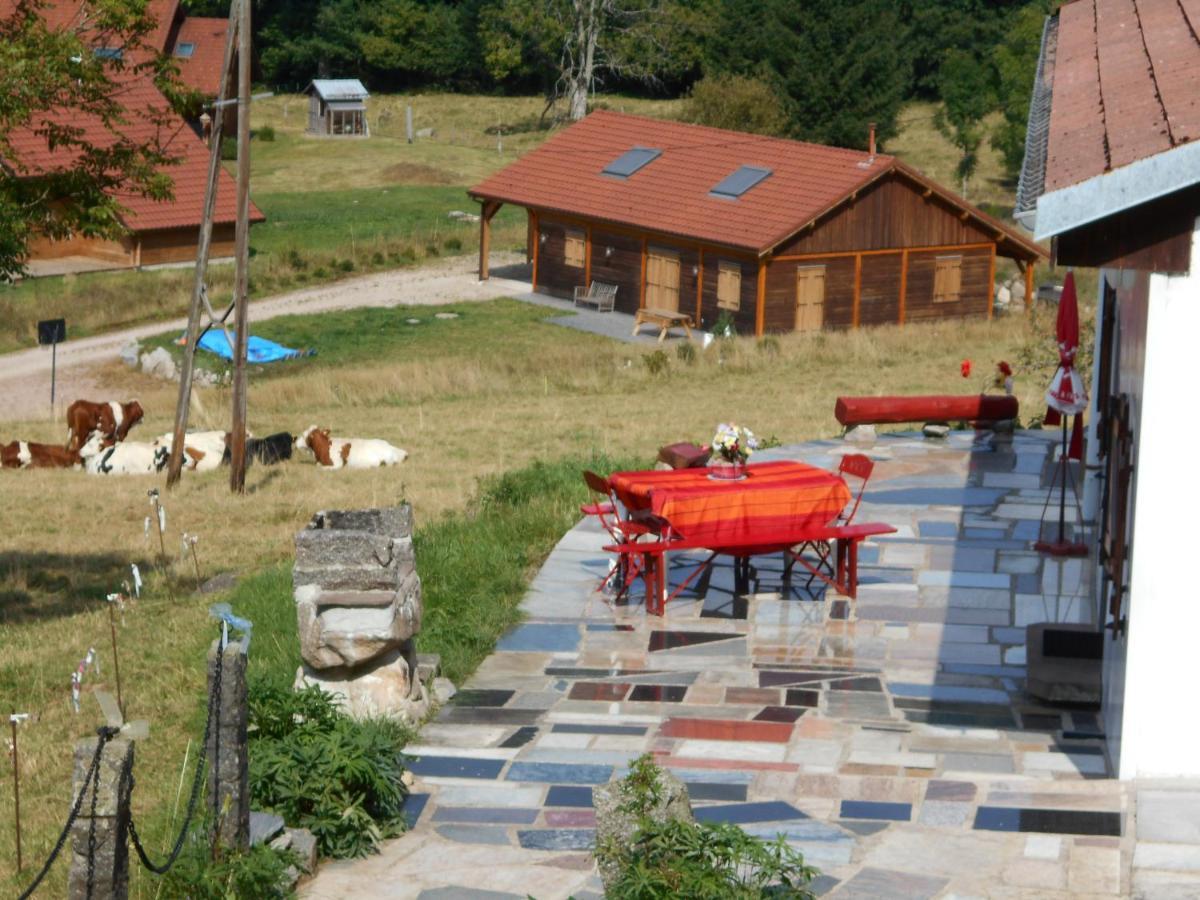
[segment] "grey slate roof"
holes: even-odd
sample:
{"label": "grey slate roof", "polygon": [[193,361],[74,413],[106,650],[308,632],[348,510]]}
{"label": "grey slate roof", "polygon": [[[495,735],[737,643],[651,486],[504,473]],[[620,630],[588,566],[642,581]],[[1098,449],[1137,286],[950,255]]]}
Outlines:
{"label": "grey slate roof", "polygon": [[365,99],[370,95],[359,79],[313,79],[305,93],[315,91],[324,101],[349,101]]}

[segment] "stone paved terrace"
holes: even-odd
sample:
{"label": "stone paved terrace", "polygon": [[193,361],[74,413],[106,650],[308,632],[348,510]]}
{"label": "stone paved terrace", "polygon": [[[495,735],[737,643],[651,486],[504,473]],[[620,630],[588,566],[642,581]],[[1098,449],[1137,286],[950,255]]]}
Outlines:
{"label": "stone paved terrace", "polygon": [[[1080,561],[1053,562],[1032,552],[1056,448],[1051,434],[1027,431],[1007,440],[960,432],[941,443],[910,435],[884,437],[869,451],[878,463],[858,520],[890,522],[900,531],[863,548],[858,600],[804,591],[804,578],[785,586],[779,559],[758,558],[752,595],[733,596],[731,566],[720,563],[661,618],[645,616],[640,600],[614,609],[594,588],[608,567],[597,526],[585,521],[563,537],[523,601],[526,622],[509,632],[467,685],[408,749],[418,781],[408,804],[413,830],[371,859],[326,865],[304,891],[305,897],[596,897],[601,889],[589,852],[593,841],[591,786],[621,774],[632,757],[649,750],[687,782],[698,818],[734,822],[758,836],[785,834],[821,872],[817,893],[834,898],[1200,896],[1200,793],[1177,784],[1130,786],[1109,778],[1100,719],[1094,711],[1050,708],[1023,694],[1025,624],[1042,621],[1095,622]],[[759,458],[795,458],[832,468],[847,446],[828,440],[762,453]],[[688,558],[672,557],[673,579],[687,573]]]}

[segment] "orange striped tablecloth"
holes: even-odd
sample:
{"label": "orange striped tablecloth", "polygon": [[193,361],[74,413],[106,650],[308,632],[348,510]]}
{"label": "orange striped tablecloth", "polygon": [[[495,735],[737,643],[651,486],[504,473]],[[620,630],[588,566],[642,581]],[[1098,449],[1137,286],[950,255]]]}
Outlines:
{"label": "orange striped tablecloth", "polygon": [[828,524],[845,506],[852,495],[842,478],[818,467],[789,460],[748,465],[746,478],[733,483],[710,479],[705,468],[656,471],[616,472],[609,477],[619,499],[629,510],[647,510],[666,519],[684,540],[714,547],[757,540],[772,534]]}

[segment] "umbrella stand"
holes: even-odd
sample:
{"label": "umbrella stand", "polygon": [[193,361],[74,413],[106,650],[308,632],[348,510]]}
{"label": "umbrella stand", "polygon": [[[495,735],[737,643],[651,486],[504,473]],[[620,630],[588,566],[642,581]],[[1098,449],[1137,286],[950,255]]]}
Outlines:
{"label": "umbrella stand", "polygon": [[1075,483],[1071,470],[1068,450],[1067,415],[1062,414],[1062,443],[1059,463],[1056,469],[1043,509],[1042,518],[1043,523],[1056,484],[1060,485],[1060,498],[1057,541],[1040,540],[1034,544],[1035,551],[1056,557],[1085,557],[1089,554],[1087,545],[1079,541],[1067,542],[1065,531],[1065,505],[1068,479],[1075,500],[1077,525],[1082,526],[1082,514]]}

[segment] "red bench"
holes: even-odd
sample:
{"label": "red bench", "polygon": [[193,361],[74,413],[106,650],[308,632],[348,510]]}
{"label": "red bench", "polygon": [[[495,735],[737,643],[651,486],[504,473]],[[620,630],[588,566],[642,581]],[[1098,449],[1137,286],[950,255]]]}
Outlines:
{"label": "red bench", "polygon": [[981,421],[992,422],[1018,418],[1019,404],[1016,396],[980,394],[967,396],[939,395],[904,397],[895,396],[881,397],[838,397],[835,406],[835,416],[838,422],[847,428],[867,424],[893,424],[915,422]]}
{"label": "red bench", "polygon": [[[675,598],[717,555],[726,555],[744,561],[751,557],[781,552],[785,554],[786,571],[789,575],[793,564],[797,562],[827,584],[852,599],[857,597],[857,546],[869,537],[897,532],[896,528],[885,523],[863,523],[846,526],[829,526],[757,535],[752,540],[730,546],[709,547],[681,538],[670,539],[669,531],[664,539],[645,542],[630,542],[604,546],[604,551],[640,556],[643,560],[643,576],[646,587],[646,610],[648,614],[662,615],[667,601]],[[668,597],[664,597],[665,575],[662,558],[665,553],[697,549],[708,550],[710,554]],[[832,575],[790,551],[797,546],[809,542],[827,542],[836,545],[836,567]]]}

